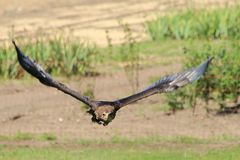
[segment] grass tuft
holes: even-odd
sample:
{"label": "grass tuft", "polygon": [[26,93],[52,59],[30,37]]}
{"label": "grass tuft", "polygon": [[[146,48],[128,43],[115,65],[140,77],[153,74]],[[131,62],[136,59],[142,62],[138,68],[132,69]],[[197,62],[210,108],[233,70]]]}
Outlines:
{"label": "grass tuft", "polygon": [[[94,67],[94,59],[98,53],[97,47],[93,44],[81,41],[81,40],[70,35],[68,36],[61,36],[61,35],[53,38],[43,39],[39,36],[34,42],[32,39],[20,40],[20,39],[16,41],[18,45],[25,54],[34,60],[45,68],[47,72],[51,74],[58,75],[70,76],[77,75],[91,75],[95,72]],[[24,77],[25,73],[17,62],[17,58],[16,53],[13,46],[2,46],[0,49],[0,76],[6,78],[20,78]]]}
{"label": "grass tuft", "polygon": [[57,137],[52,133],[44,133],[39,136],[39,140],[46,141],[53,141],[57,140]]}
{"label": "grass tuft", "polygon": [[220,9],[210,10],[188,10],[178,14],[163,16],[165,17],[160,17],[153,21],[147,23],[147,28],[152,40],[157,41],[165,39],[240,39],[240,24],[239,26],[240,21],[239,16],[240,18],[240,7],[236,5],[236,7]]}
{"label": "grass tuft", "polygon": [[28,133],[19,132],[17,133],[12,137],[14,141],[15,140],[33,140],[35,136],[33,134],[29,133]]}

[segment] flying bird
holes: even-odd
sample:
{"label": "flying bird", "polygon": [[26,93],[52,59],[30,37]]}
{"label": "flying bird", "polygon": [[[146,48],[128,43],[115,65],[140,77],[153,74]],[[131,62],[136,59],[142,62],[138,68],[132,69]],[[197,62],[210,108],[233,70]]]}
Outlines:
{"label": "flying bird", "polygon": [[199,79],[203,75],[207,68],[213,57],[208,58],[207,60],[195,68],[193,68],[174,74],[166,76],[160,79],[148,87],[144,90],[135,94],[122,98],[113,101],[109,101],[93,100],[86,96],[85,96],[78,92],[71,89],[67,86],[60,82],[54,79],[39,65],[26,56],[24,54],[19,48],[14,41],[12,41],[14,46],[17,53],[18,60],[23,69],[36,78],[43,84],[50,87],[53,87],[73,97],[89,106],[89,110],[87,112],[92,115],[92,121],[105,126],[107,125],[115,118],[117,111],[127,105],[142,99],[158,93],[164,93],[176,90]]}

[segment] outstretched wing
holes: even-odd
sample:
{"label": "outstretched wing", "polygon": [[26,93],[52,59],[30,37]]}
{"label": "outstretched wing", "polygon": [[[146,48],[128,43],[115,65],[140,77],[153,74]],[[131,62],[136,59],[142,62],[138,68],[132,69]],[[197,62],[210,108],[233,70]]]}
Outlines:
{"label": "outstretched wing", "polygon": [[192,68],[182,72],[164,77],[159,80],[153,84],[151,85],[141,92],[137,93],[127,97],[120,99],[114,102],[117,104],[117,106],[122,107],[126,105],[139,100],[147,97],[157,93],[161,93],[173,91],[177,89],[193,82],[197,80],[203,75],[207,68],[209,64],[213,58],[211,57],[197,67],[196,68]]}
{"label": "outstretched wing", "polygon": [[43,84],[52,87],[56,88],[61,91],[81,101],[91,107],[96,106],[96,102],[89,99],[88,97],[84,96],[77,92],[69,88],[65,85],[55,80],[46,72],[42,69],[42,67],[33,61],[31,60],[26,56],[24,54],[18,47],[15,42],[16,41],[12,41],[15,47],[17,54],[18,60],[23,69],[25,70],[40,81]]}

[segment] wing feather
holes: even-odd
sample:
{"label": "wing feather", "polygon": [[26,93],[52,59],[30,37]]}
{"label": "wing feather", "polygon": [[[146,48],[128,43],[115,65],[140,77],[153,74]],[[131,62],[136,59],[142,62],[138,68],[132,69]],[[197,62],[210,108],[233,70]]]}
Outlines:
{"label": "wing feather", "polygon": [[141,92],[137,93],[127,97],[117,100],[116,103],[118,103],[119,107],[122,107],[126,105],[147,97],[157,93],[161,93],[173,91],[184,86],[193,82],[197,80],[203,75],[212,59],[214,58],[212,57],[211,57],[197,67],[196,68],[192,68],[182,72],[175,74],[166,76],[157,81],[151,85]]}
{"label": "wing feather", "polygon": [[88,97],[84,96],[77,92],[69,88],[65,85],[55,80],[46,72],[42,69],[42,67],[33,61],[31,60],[26,56],[24,54],[18,47],[14,41],[13,41],[17,54],[18,60],[23,69],[25,70],[34,77],[38,79],[44,85],[56,88],[61,91],[81,101],[91,107],[98,105],[96,103],[98,102],[90,100]]}
{"label": "wing feather", "polygon": [[14,41],[13,41],[17,54],[19,63],[23,68],[25,70],[40,81],[43,84],[52,87],[56,88],[61,91],[81,101],[91,107],[96,107],[104,105],[113,105],[118,108],[120,108],[126,105],[147,97],[157,93],[161,93],[173,91],[197,80],[203,75],[212,59],[214,59],[212,57],[208,59],[197,67],[196,68],[192,68],[182,72],[175,74],[166,76],[160,79],[151,85],[141,92],[132,95],[124,98],[119,99],[115,101],[97,101],[91,100],[87,97],[69,88],[65,85],[53,79],[48,73],[44,71],[41,66],[36,63],[23,54],[23,53],[17,46]]}

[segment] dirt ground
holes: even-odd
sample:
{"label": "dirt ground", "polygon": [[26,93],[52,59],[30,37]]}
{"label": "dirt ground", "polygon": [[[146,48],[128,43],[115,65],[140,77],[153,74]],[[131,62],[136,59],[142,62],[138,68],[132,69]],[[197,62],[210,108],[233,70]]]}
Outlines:
{"label": "dirt ground", "polygon": [[[33,79],[31,81],[24,82],[12,81],[0,86],[0,135],[13,135],[19,132],[23,132],[40,134],[47,132],[53,133],[59,137],[76,138],[82,138],[105,139],[110,138],[115,135],[119,136],[136,137],[140,137],[157,135],[162,136],[189,136],[205,138],[226,135],[233,135],[240,136],[240,126],[238,122],[240,119],[239,115],[220,116],[212,115],[207,116],[202,106],[197,106],[196,115],[192,116],[192,109],[178,112],[174,115],[168,116],[160,108],[164,100],[162,95],[155,95],[139,102],[128,106],[119,112],[115,120],[106,127],[100,126],[91,122],[89,115],[85,113],[81,107],[81,103],[74,99],[54,89],[43,86]],[[118,71],[93,78],[89,78],[78,80],[62,80],[76,90],[83,91],[87,84],[95,84],[94,90],[96,98],[109,100],[119,98],[127,95],[131,93],[131,88],[127,80],[124,72]],[[146,68],[140,71],[140,80],[141,88],[145,88],[149,83],[149,78],[157,73],[161,75],[175,71],[175,68],[180,68],[180,66],[172,65],[167,66],[163,66]],[[20,118],[15,118],[20,115]]]}
{"label": "dirt ground", "polygon": [[[38,134],[48,132],[53,133],[60,137],[77,138],[107,138],[115,135],[133,137],[157,135],[164,136],[175,136],[180,135],[206,138],[223,135],[235,135],[240,136],[239,115],[221,116],[211,115],[207,116],[203,108],[199,106],[196,111],[197,115],[192,116],[191,110],[181,111],[174,115],[168,116],[159,108],[164,100],[162,95],[155,95],[138,103],[128,106],[120,111],[114,121],[106,127],[100,126],[91,122],[89,115],[85,113],[81,107],[81,103],[66,95],[54,89],[43,86],[33,79],[29,82],[21,81],[13,81],[5,82],[0,85],[0,135],[13,135],[19,132],[37,133]],[[128,23],[134,31],[134,35],[140,39],[148,38],[144,32],[143,23],[156,15],[165,13],[177,6],[184,7],[192,4],[188,1],[144,0],[133,0],[123,1],[105,0],[104,3],[100,0],[70,0],[66,1],[62,0],[47,0],[43,1],[35,0],[11,0],[7,1],[0,1],[0,41],[8,40],[12,25],[14,28],[15,36],[20,36],[35,35],[40,27],[45,33],[49,33],[59,29],[73,29],[74,34],[90,40],[100,45],[106,45],[105,30],[109,30],[115,43],[121,42],[122,34],[118,21],[120,19]],[[123,71],[119,71],[101,75],[100,77],[77,80],[62,80],[77,90],[82,91],[87,83],[96,84],[94,89],[96,98],[109,100],[122,97],[131,93],[130,86]],[[180,68],[180,66],[172,65],[146,68],[140,71],[140,82],[141,88],[149,84],[149,79],[157,73],[162,74],[176,72],[176,68]],[[200,6],[209,6],[230,4],[234,1],[227,1],[207,0],[194,4]]]}
{"label": "dirt ground", "polygon": [[119,22],[128,23],[133,32],[133,36],[138,40],[149,39],[145,31],[144,24],[145,22],[154,18],[158,15],[162,15],[168,13],[172,13],[179,10],[189,8],[208,8],[233,5],[236,1],[234,0],[205,0],[201,1],[195,0],[128,0],[67,0],[46,0],[42,1],[36,0],[14,0],[0,1],[0,2],[0,42],[5,42],[14,37],[19,37],[34,36],[40,34],[52,35],[53,32],[66,32],[70,31],[74,35],[93,42],[103,46],[107,44],[106,37],[106,30],[108,30],[113,44],[122,42],[124,37],[123,30]]}

